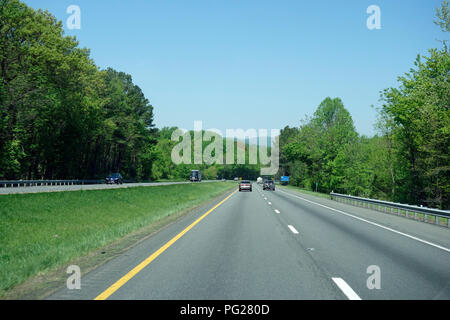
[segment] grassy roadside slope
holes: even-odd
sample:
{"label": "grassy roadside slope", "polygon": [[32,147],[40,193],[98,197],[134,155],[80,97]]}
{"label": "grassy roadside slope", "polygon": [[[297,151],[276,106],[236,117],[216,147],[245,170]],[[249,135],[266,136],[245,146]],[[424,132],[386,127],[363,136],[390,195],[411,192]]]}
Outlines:
{"label": "grassy roadside slope", "polygon": [[285,186],[278,185],[277,187],[294,190],[305,194],[323,198],[331,199],[329,194],[321,193],[303,189],[299,187],[289,185]]}
{"label": "grassy roadside slope", "polygon": [[108,244],[136,230],[173,214],[200,204],[233,188],[236,183],[208,183],[122,189],[10,195],[0,197],[0,297],[9,289],[33,276],[45,271],[50,270]]}

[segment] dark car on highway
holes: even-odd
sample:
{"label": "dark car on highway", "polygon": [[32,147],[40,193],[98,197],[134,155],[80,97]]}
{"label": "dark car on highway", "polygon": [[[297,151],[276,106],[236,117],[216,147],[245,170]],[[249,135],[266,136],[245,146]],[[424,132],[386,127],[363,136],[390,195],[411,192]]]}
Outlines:
{"label": "dark car on highway", "polygon": [[244,180],[239,183],[239,192],[244,191],[242,190],[246,190],[252,192],[252,186],[251,182],[247,180]]}
{"label": "dark car on highway", "polygon": [[202,180],[202,172],[199,170],[192,170],[190,176],[190,181],[193,182],[201,182]]}
{"label": "dark car on highway", "polygon": [[105,179],[106,184],[123,184],[123,179],[120,173],[115,173],[110,175]]}
{"label": "dark car on highway", "polygon": [[265,180],[263,186],[263,190],[270,190],[275,191],[275,184],[273,180]]}

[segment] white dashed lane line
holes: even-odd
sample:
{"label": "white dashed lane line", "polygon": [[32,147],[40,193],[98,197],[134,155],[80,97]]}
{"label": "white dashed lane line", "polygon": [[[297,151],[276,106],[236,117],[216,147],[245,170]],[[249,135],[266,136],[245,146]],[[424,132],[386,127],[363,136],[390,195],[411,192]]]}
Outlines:
{"label": "white dashed lane line", "polygon": [[332,278],[332,279],[342,292],[346,295],[349,300],[362,300],[347,283],[341,278]]}
{"label": "white dashed lane line", "polygon": [[288,226],[291,231],[295,234],[299,234],[299,232],[292,226],[290,225]]}
{"label": "white dashed lane line", "polygon": [[428,245],[450,253],[450,249],[439,245],[419,238],[402,232],[396,230],[374,222],[370,221],[354,215],[347,213],[343,211],[326,206],[313,201],[308,200],[302,197],[297,196],[283,191],[279,191],[285,194],[302,200],[309,203],[319,206],[338,213],[357,220],[364,222],[369,224],[383,229],[397,234],[411,239]]}

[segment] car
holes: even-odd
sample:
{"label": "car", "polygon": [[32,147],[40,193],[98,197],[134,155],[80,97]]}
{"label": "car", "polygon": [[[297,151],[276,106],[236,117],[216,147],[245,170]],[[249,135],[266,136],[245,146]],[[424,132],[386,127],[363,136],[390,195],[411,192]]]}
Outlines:
{"label": "car", "polygon": [[202,172],[199,170],[192,170],[190,176],[190,181],[193,182],[201,182],[202,180]]}
{"label": "car", "polygon": [[250,181],[246,180],[242,180],[239,184],[239,192],[243,192],[241,191],[246,190],[252,192],[252,185]]}
{"label": "car", "polygon": [[270,190],[275,191],[275,184],[273,180],[265,180],[263,186],[263,190]]}
{"label": "car", "polygon": [[106,184],[123,184],[123,179],[120,173],[116,173],[109,175],[105,180]]}

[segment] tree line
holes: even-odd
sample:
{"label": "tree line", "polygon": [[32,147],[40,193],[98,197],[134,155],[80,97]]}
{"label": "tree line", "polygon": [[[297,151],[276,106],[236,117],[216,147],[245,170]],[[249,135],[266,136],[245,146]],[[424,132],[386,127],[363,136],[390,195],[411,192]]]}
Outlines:
{"label": "tree line", "polygon": [[[127,179],[139,181],[170,179],[189,179],[190,170],[201,169],[206,179],[241,177],[245,179],[257,179],[261,166],[257,164],[212,165],[174,164],[171,155],[175,142],[170,138],[177,127],[156,129],[154,125],[153,107],[138,86],[134,84],[130,75],[109,68],[102,70],[93,62],[88,49],[80,48],[76,38],[64,35],[62,23],[47,11],[34,10],[18,0],[0,0],[0,179],[100,179],[113,172],[120,172]],[[450,62],[448,44],[442,40],[442,48],[430,50],[427,56],[417,58],[412,70],[399,78],[399,87],[386,89],[381,94],[382,107],[378,111],[377,134],[371,138],[357,133],[351,116],[340,98],[326,98],[311,117],[305,119],[298,128],[283,128],[280,137],[280,168],[278,176],[289,175],[293,185],[322,192],[335,192],[442,208],[450,208],[450,147],[449,78]],[[450,22],[448,1],[443,1],[442,6],[437,12],[437,23],[448,35]],[[244,147],[248,152],[249,144],[245,141]],[[224,151],[226,155],[226,144],[224,139]]]}
{"label": "tree line", "polygon": [[47,11],[35,10],[16,0],[0,0],[0,179],[40,179],[95,178],[102,177],[110,172],[123,171],[127,177],[145,179],[150,178],[152,158],[151,147],[156,144],[156,134],[153,123],[153,108],[138,86],[133,83],[130,75],[112,69],[100,70],[90,57],[89,50],[82,48],[74,37],[64,36],[62,23]]}
{"label": "tree line", "polygon": [[177,128],[154,128],[153,107],[138,86],[134,84],[130,75],[110,68],[102,71],[90,57],[89,49],[80,48],[76,38],[64,35],[62,23],[47,11],[35,10],[17,0],[0,0],[0,180],[32,179],[101,179],[112,172],[120,172],[126,179],[140,181],[168,179],[188,179],[191,169],[202,169],[206,179],[243,177],[256,179],[260,166],[244,165],[175,165],[171,158],[171,152],[176,143],[171,140],[171,135]]}
{"label": "tree line", "polygon": [[[296,128],[285,127],[280,133],[280,157],[281,169],[279,175],[290,175],[292,184],[311,190],[329,193],[331,191],[365,197],[382,199],[445,209],[450,208],[450,84],[449,80],[450,66],[449,48],[444,40],[441,49],[430,49],[427,56],[418,56],[411,71],[398,78],[399,88],[387,88],[381,94],[382,107],[378,111],[377,133],[373,138],[357,134],[351,117],[340,98],[326,98],[320,105],[312,117],[304,120],[300,127]],[[450,30],[450,15],[448,1],[443,1],[441,8],[437,10],[437,23],[447,35]]]}

